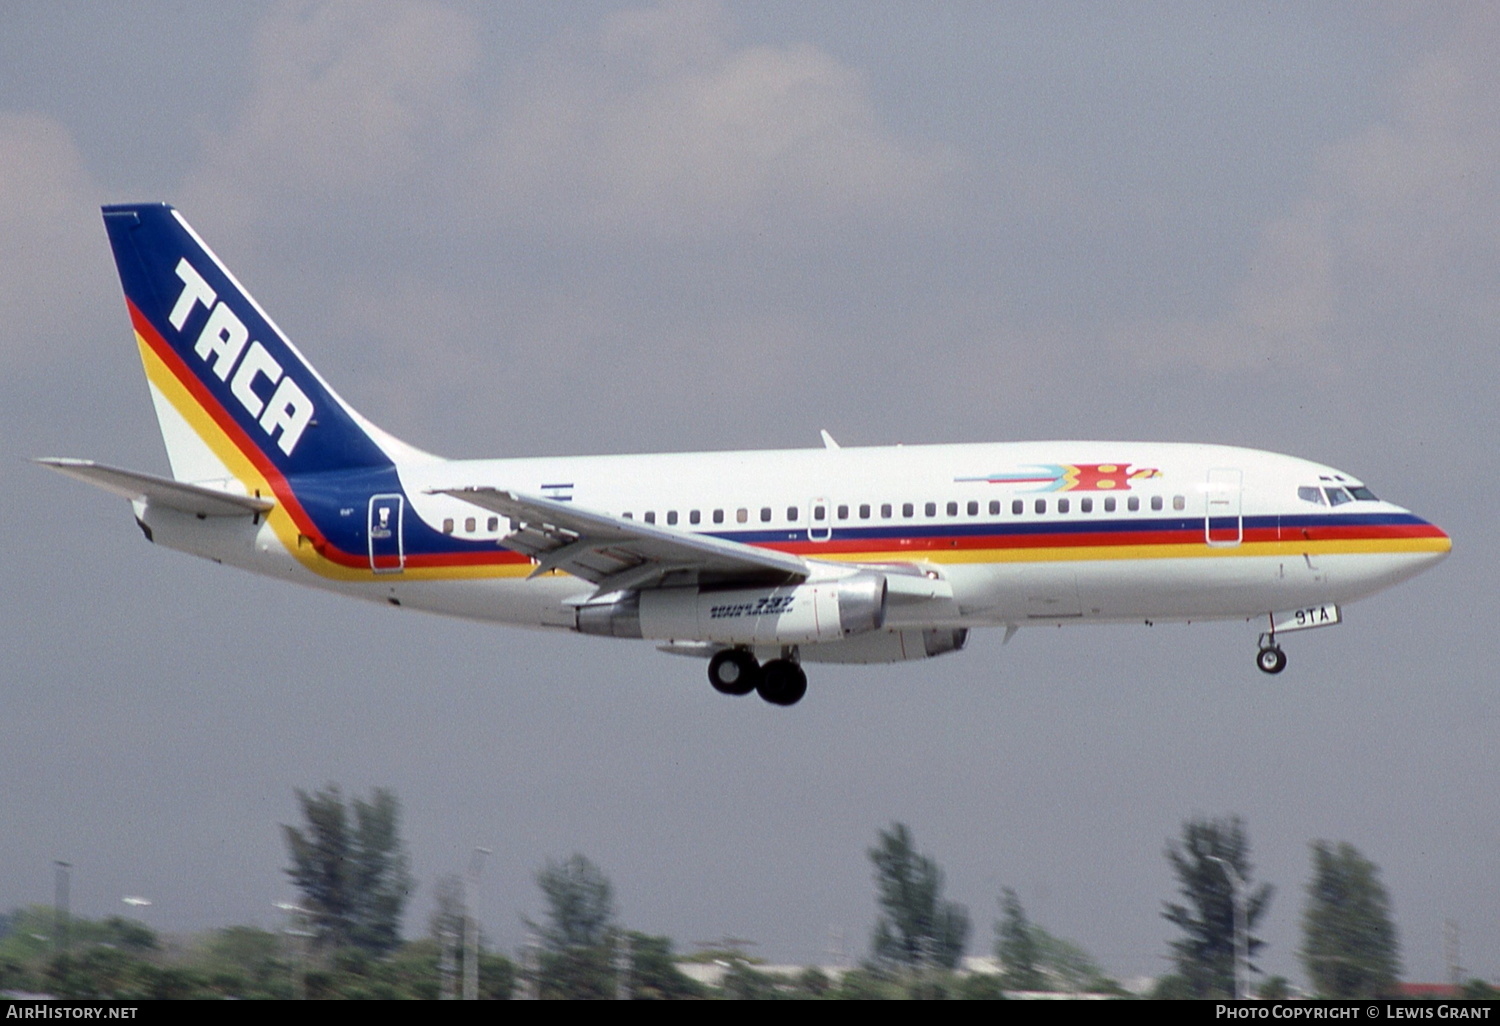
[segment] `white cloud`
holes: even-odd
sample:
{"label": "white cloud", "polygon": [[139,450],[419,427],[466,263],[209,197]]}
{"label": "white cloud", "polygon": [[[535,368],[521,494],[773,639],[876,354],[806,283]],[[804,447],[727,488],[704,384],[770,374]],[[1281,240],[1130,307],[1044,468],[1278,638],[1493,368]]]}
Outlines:
{"label": "white cloud", "polygon": [[499,112],[475,188],[513,212],[542,206],[544,216],[587,228],[630,228],[668,236],[694,235],[728,227],[756,227],[772,217],[901,216],[928,198],[953,158],[902,142],[882,126],[862,75],[810,44],[738,46],[719,6],[707,3],[677,2],[612,15],[596,33],[554,47],[517,73],[512,101]]}
{"label": "white cloud", "polygon": [[189,203],[211,205],[243,224],[256,216],[269,198],[308,196],[325,201],[381,197],[409,183],[415,172],[429,168],[432,142],[445,136],[463,136],[467,110],[464,86],[478,54],[477,32],[469,17],[439,4],[417,0],[280,4],[262,23],[253,43],[254,87],[236,123],[223,133],[207,137],[204,164],[189,186]]}
{"label": "white cloud", "polygon": [[1387,115],[1363,131],[1325,146],[1304,197],[1287,213],[1264,226],[1252,258],[1223,316],[1134,326],[1118,332],[1116,341],[1132,358],[1150,364],[1187,362],[1219,373],[1271,364],[1338,374],[1382,351],[1411,345],[1389,326],[1401,312],[1444,304],[1496,307],[1493,270],[1476,277],[1474,269],[1496,267],[1500,222],[1500,19],[1490,7],[1474,7],[1461,12],[1445,41],[1419,56],[1394,85]]}
{"label": "white cloud", "polygon": [[91,319],[97,295],[92,286],[109,272],[95,203],[97,193],[71,136],[58,122],[40,115],[0,112],[0,240],[8,256],[0,283],[0,369],[57,360],[61,354],[73,352]]}

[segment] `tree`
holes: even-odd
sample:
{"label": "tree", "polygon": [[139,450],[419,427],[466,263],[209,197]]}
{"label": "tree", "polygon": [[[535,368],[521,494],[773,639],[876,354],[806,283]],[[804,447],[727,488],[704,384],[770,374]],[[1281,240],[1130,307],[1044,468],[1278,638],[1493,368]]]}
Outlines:
{"label": "tree", "polygon": [[871,942],[875,959],[913,969],[933,965],[948,969],[956,968],[964,950],[971,921],[963,905],[942,899],[943,874],[932,859],[915,851],[909,827],[896,822],[889,831],[878,831],[878,843],[867,852],[875,868],[878,904],[881,910]]}
{"label": "tree", "polygon": [[1379,880],[1377,867],[1346,842],[1335,846],[1320,840],[1312,843],[1313,874],[1307,886],[1307,903],[1303,916],[1302,962],[1314,987],[1322,998],[1364,999],[1392,993],[1399,973],[1399,947],[1387,892]]}
{"label": "tree", "polygon": [[407,855],[399,836],[400,803],[391,791],[377,787],[369,800],[354,798],[351,811],[336,784],[311,794],[296,791],[306,824],[305,828],[282,825],[292,864],[285,870],[302,893],[320,944],[336,947],[353,945],[376,954],[389,951],[399,944],[402,913],[413,886]]}
{"label": "tree", "polygon": [[1038,924],[1030,921],[1015,892],[1006,887],[1001,899],[1002,918],[995,923],[996,937],[995,954],[1004,967],[999,980],[1007,990],[1024,990],[1111,991],[1119,985],[1106,978],[1101,968],[1081,946],[1053,935]]}
{"label": "tree", "polygon": [[540,925],[528,919],[526,924],[540,936],[543,944],[539,981],[541,997],[578,999],[589,998],[606,999],[614,997],[616,980],[614,967],[615,911],[611,884],[599,868],[580,853],[560,862],[549,861],[535,877],[547,904],[547,922]]}
{"label": "tree", "polygon": [[1008,990],[1035,991],[1047,989],[1046,980],[1038,965],[1038,949],[1035,929],[1029,921],[1016,893],[1011,888],[1005,888],[1000,902],[1002,917],[995,925],[996,935],[995,954],[1003,966],[1001,981]]}
{"label": "tree", "polygon": [[1229,997],[1234,995],[1235,929],[1233,885],[1225,863],[1244,881],[1245,925],[1249,958],[1264,944],[1251,933],[1269,906],[1273,890],[1269,884],[1252,887],[1248,840],[1241,819],[1233,817],[1223,820],[1192,819],[1184,823],[1181,843],[1168,843],[1165,854],[1177,878],[1183,903],[1164,903],[1163,917],[1181,929],[1186,936],[1171,943],[1172,957],[1189,993],[1198,998]]}

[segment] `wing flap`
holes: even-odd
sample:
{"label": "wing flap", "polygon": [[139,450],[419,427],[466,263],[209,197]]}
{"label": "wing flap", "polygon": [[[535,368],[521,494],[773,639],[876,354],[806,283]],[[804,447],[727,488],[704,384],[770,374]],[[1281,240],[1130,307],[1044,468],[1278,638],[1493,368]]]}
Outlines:
{"label": "wing flap", "polygon": [[751,577],[774,575],[789,579],[805,579],[810,573],[808,564],[797,556],[733,541],[620,518],[579,508],[570,504],[487,487],[432,489],[433,493],[449,495],[508,518],[514,529],[501,543],[538,561],[537,574],[558,569],[593,583],[603,590],[648,587],[670,574],[687,573]]}
{"label": "wing flap", "polygon": [[264,513],[275,507],[274,500],[235,494],[203,486],[109,466],[89,460],[51,457],[33,459],[37,463],[49,467],[65,475],[131,500],[143,500],[150,504],[169,508],[197,516],[247,516]]}

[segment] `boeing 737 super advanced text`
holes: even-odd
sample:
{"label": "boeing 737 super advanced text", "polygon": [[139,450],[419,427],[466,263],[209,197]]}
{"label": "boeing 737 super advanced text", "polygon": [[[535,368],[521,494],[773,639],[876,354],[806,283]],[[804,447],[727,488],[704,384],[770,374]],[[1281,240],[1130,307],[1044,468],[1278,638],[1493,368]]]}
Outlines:
{"label": "boeing 737 super advanced text", "polygon": [[714,688],[790,706],[804,695],[808,662],[877,663],[927,658],[961,650],[974,627],[1076,624],[1242,618],[1260,623],[1259,668],[1272,674],[1285,668],[1280,634],[1340,622],[1343,605],[1402,581],[1441,560],[1451,548],[1446,533],[1329,466],[1261,451],[1210,445],[1075,441],[840,449],[825,432],[823,447],[805,450],[457,461],[416,450],[375,427],[339,398],[175,210],[164,204],[104,207],[104,218],[173,474],[170,479],[67,458],[39,462],[128,498],[148,540],[231,565],[392,605],[510,624],[654,641],[665,651],[705,658]]}

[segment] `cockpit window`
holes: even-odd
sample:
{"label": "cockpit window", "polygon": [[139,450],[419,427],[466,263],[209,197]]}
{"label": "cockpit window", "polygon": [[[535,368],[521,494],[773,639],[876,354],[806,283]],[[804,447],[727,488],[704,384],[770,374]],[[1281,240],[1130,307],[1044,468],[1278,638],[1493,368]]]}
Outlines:
{"label": "cockpit window", "polygon": [[1324,502],[1321,490],[1317,487],[1304,486],[1298,488],[1297,493],[1300,500],[1320,505]]}
{"label": "cockpit window", "polygon": [[1354,499],[1362,501],[1379,501],[1371,490],[1363,486],[1351,486],[1348,490]]}
{"label": "cockpit window", "polygon": [[1331,506],[1337,506],[1352,500],[1347,492],[1341,488],[1324,488],[1326,495]]}

